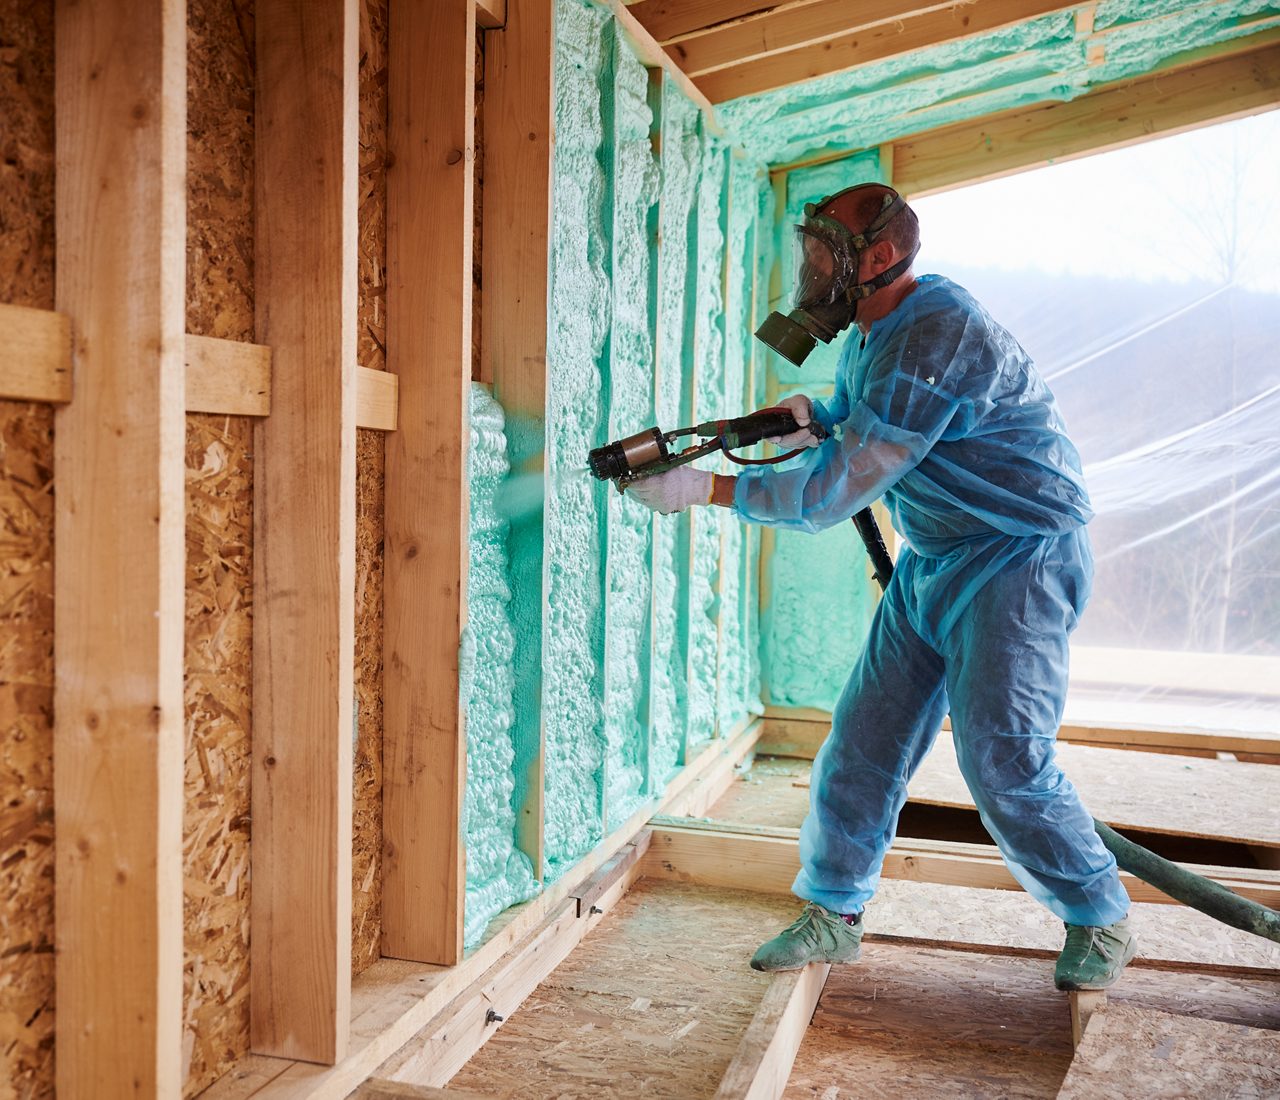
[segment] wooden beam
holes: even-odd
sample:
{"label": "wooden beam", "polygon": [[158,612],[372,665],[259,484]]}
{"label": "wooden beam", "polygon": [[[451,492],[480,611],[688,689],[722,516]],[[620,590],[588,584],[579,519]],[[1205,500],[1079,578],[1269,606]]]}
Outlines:
{"label": "wooden beam", "polygon": [[465,872],[461,819],[466,767],[465,715],[459,693],[458,653],[466,616],[469,516],[467,470],[472,312],[472,218],[474,143],[474,2],[451,0],[391,5],[389,72],[388,268],[387,363],[399,385],[406,416],[386,446],[386,524],[383,830],[384,834],[382,951],[387,956],[450,965],[462,958]]}
{"label": "wooden beam", "polygon": [[56,307],[62,319],[37,319],[28,331],[38,344],[64,345],[68,322],[76,334],[73,363],[80,400],[58,408],[55,420],[56,493],[54,759],[56,855],[56,1087],[62,1097],[179,1096],[182,1089],[184,484],[183,362],[186,202],[186,4],[105,0],[100,5],[58,4],[56,11]]}
{"label": "wooden beam", "polygon": [[[244,1059],[227,1077],[245,1076],[248,1088],[217,1089],[216,1100],[241,1100],[257,1091],[259,1082],[269,1081],[272,1100],[342,1100],[444,1010],[475,981],[547,920],[567,898],[588,896],[590,880],[628,845],[638,840],[654,813],[699,811],[692,808],[706,791],[703,784],[726,772],[731,783],[734,766],[750,754],[760,727],[755,721],[729,739],[711,742],[691,765],[671,780],[662,798],[649,801],[536,898],[509,911],[491,925],[486,940],[454,967],[444,968],[383,959],[366,969],[354,982],[352,1043],[346,1060],[332,1067],[264,1059]],[[643,857],[639,867],[648,868]]]}
{"label": "wooden beam", "polygon": [[273,413],[255,425],[255,532],[252,843],[251,1042],[255,1052],[329,1063],[343,1057],[349,1032],[351,964],[351,834],[355,555],[355,431],[357,160],[357,8],[355,0],[261,0],[256,9],[256,336],[273,351]]}
{"label": "wooden beam", "polygon": [[[990,0],[981,4],[956,4],[865,25],[860,17],[852,30],[831,33],[805,44],[805,36],[816,31],[801,19],[792,35],[800,44],[694,77],[694,82],[712,103],[767,91],[918,50],[1007,27],[1034,17],[1078,6],[1058,0]],[[709,64],[722,55],[707,51]],[[779,29],[779,39],[787,42],[787,35]],[[819,25],[830,29],[831,20]]]}
{"label": "wooden beam", "polygon": [[[725,888],[789,894],[799,867],[798,830],[772,827],[655,818],[645,874],[651,877]],[[994,845],[899,838],[884,858],[883,877],[983,889],[1021,890]],[[1280,873],[1261,869],[1187,865],[1190,869],[1270,908],[1280,907]],[[1143,881],[1123,872],[1120,879],[1134,902],[1179,904]]]}
{"label": "wooden beam", "polygon": [[271,412],[271,349],[261,345],[187,334],[184,343],[186,370],[186,411],[264,417]]}
{"label": "wooden beam", "polygon": [[502,29],[506,24],[508,0],[476,0],[476,24],[485,30]]}
{"label": "wooden beam", "polygon": [[[483,239],[482,380],[493,383],[495,397],[504,409],[513,474],[539,476],[545,472],[546,363],[552,152],[553,0],[521,0],[510,7],[506,30],[487,39],[485,94],[485,170],[483,194]],[[543,576],[543,518],[541,509],[512,521],[513,619],[526,625],[515,659],[515,675],[536,704],[519,708],[513,732],[516,778],[517,842],[540,876],[543,863],[543,781],[544,735],[540,699],[544,589]]]}
{"label": "wooden beam", "polygon": [[1105,989],[1095,991],[1074,991],[1069,993],[1069,1006],[1073,1048],[1078,1048],[1083,1039],[1091,1017],[1099,1009],[1105,1009],[1107,1002],[1107,995]]}
{"label": "wooden beam", "polygon": [[723,137],[724,131],[711,103],[683,69],[652,36],[621,0],[603,0],[611,10],[619,27],[639,60],[647,67],[663,69],[690,100],[700,108],[710,132]]}
{"label": "wooden beam", "polygon": [[71,320],[65,313],[14,305],[0,304],[0,383],[0,398],[7,399],[64,403],[71,400]]}
{"label": "wooden beam", "polygon": [[760,1005],[718,1087],[714,1100],[777,1100],[782,1096],[807,1028],[817,1006],[832,965],[812,963],[802,969],[780,972],[774,975]]}
{"label": "wooden beam", "polygon": [[998,0],[978,5],[904,3],[900,0],[865,0],[852,9],[847,0],[821,0],[798,6],[777,6],[732,24],[719,26],[666,45],[690,76],[696,78],[715,72],[744,66],[767,59],[799,65],[802,53],[811,61],[829,51],[846,51],[854,60],[843,64],[855,65],[1038,17],[1078,7],[1079,0]]}
{"label": "wooden beam", "polygon": [[1003,112],[983,119],[957,124],[895,141],[895,187],[914,198],[1148,140],[1267,111],[1280,103],[1280,45],[1272,44],[1194,66],[1104,86],[1074,100]]}

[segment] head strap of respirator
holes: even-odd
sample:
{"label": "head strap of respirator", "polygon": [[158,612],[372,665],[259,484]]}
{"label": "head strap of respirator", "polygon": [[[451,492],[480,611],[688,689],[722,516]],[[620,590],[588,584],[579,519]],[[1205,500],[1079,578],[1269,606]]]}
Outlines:
{"label": "head strap of respirator", "polygon": [[754,335],[798,367],[820,340],[827,344],[856,319],[858,303],[894,281],[910,268],[919,247],[873,279],[858,283],[858,272],[861,256],[907,205],[898,193],[887,187],[879,214],[860,232],[855,233],[834,216],[821,212],[836,200],[859,189],[884,186],[878,184],[860,184],[804,206],[805,222],[795,226],[797,249],[795,306],[788,316],[776,311],[770,313]]}

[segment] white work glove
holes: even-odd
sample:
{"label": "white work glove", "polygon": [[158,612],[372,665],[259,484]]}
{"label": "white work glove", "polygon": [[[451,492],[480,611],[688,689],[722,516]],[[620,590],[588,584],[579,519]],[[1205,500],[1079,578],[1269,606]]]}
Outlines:
{"label": "white work glove", "polygon": [[634,482],[627,486],[627,493],[650,509],[661,514],[669,514],[686,510],[692,505],[709,504],[713,486],[713,473],[682,466]]}
{"label": "white work glove", "polygon": [[798,426],[798,430],[782,437],[772,438],[768,441],[775,443],[780,449],[810,448],[818,446],[821,441],[813,432],[811,426],[813,422],[813,406],[810,398],[802,394],[795,394],[785,398],[779,402],[777,407],[785,408],[791,411]]}

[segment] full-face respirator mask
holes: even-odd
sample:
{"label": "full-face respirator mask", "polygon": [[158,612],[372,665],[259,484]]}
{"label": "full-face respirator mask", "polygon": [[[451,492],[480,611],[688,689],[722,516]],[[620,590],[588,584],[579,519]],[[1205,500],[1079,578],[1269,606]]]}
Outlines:
{"label": "full-face respirator mask", "polygon": [[797,367],[801,365],[819,341],[829,343],[855,320],[859,303],[909,270],[919,246],[896,264],[867,282],[858,283],[858,271],[861,254],[877,239],[893,219],[906,208],[906,201],[892,189],[886,189],[881,209],[866,228],[858,234],[822,210],[840,197],[865,188],[882,188],[880,184],[861,184],[804,206],[805,222],[794,227],[796,290],[791,313],[771,312],[754,335]]}

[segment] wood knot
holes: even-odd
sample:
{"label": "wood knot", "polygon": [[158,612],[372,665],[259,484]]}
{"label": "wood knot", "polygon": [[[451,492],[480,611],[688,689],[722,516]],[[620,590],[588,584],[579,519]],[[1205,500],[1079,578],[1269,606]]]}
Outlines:
{"label": "wood knot", "polygon": [[450,165],[454,165],[460,162],[463,158],[463,152],[457,148],[450,150],[446,157],[446,163]]}

